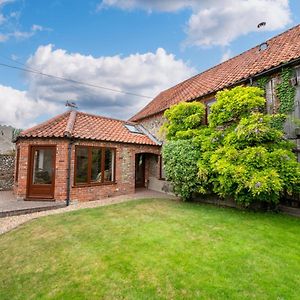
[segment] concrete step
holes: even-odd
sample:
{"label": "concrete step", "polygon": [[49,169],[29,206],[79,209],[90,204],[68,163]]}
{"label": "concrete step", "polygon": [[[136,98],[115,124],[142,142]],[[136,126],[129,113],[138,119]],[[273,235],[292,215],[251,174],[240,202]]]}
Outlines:
{"label": "concrete step", "polygon": [[66,204],[64,203],[59,203],[54,205],[48,206],[35,207],[16,209],[0,211],[0,218],[4,218],[5,217],[21,215],[33,213],[43,211],[51,210],[61,208],[66,206]]}

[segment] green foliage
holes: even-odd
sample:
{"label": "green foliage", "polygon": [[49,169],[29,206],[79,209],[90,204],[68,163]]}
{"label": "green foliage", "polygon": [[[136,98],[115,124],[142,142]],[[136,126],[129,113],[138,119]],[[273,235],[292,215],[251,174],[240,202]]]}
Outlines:
{"label": "green foliage", "polygon": [[254,202],[260,202],[277,203],[283,191],[290,193],[300,185],[300,169],[293,153],[289,150],[279,149],[272,151],[263,146],[247,147],[243,149],[237,149],[230,146],[221,147],[214,153],[212,153],[210,162],[212,167],[213,179],[213,191],[223,197],[233,197],[237,202],[248,205]]}
{"label": "green foliage", "polygon": [[15,128],[14,127],[12,137],[12,141],[13,141],[18,137],[22,130],[23,129],[19,129]]}
{"label": "green foliage", "polygon": [[296,90],[294,86],[291,85],[290,80],[292,77],[294,72],[292,68],[286,68],[282,70],[281,75],[281,83],[279,83],[276,87],[276,92],[279,99],[280,100],[280,104],[278,112],[282,114],[287,114],[293,111],[294,107],[294,103]]}
{"label": "green foliage", "polygon": [[[149,199],[148,193],[148,199],[128,201],[122,203],[42,217],[28,215],[25,219],[34,219],[5,234],[0,234],[0,300],[7,300],[106,300],[185,300],[252,300],[299,300],[300,290],[299,280],[300,270],[299,219],[281,214],[270,214],[239,211],[232,209],[220,209],[214,206],[172,201],[165,201],[160,198]],[[2,231],[6,220],[1,218]]]}
{"label": "green foliage", "polygon": [[[213,104],[209,118],[210,122],[209,126],[199,126],[183,131],[176,135],[176,139],[185,139],[185,148],[180,144],[180,140],[177,141],[178,145],[168,143],[168,153],[164,157],[170,173],[170,178],[179,194],[187,198],[196,190],[203,194],[213,192],[224,198],[229,197],[246,206],[254,202],[278,203],[280,197],[286,193],[290,194],[300,189],[300,166],[297,162],[295,156],[292,152],[293,144],[285,140],[281,125],[277,126],[278,120],[283,121],[285,114],[269,115],[260,112],[265,105],[265,101],[262,90],[256,87],[237,87],[229,91],[227,90],[217,93],[217,103]],[[184,177],[190,174],[189,180],[184,181]],[[180,149],[175,150],[176,146]]]}
{"label": "green foliage", "polygon": [[275,142],[283,137],[283,132],[273,127],[272,126],[272,121],[273,119],[271,115],[267,115],[260,113],[252,113],[249,117],[245,117],[241,119],[236,128],[227,135],[225,139],[225,145],[234,145],[237,149],[243,148],[249,146],[254,146],[271,142]]}
{"label": "green foliage", "polygon": [[183,102],[177,105],[173,106],[169,109],[165,111],[164,115],[167,120],[164,124],[162,128],[162,132],[166,132],[166,136],[168,140],[175,140],[179,138],[182,139],[191,138],[193,135],[193,130],[199,128],[202,124],[205,113],[205,107],[202,103],[196,102],[189,103]]}
{"label": "green foliage", "polygon": [[175,141],[171,141],[167,143],[163,146],[163,151],[162,153],[164,161],[164,166],[166,174],[166,178],[174,183],[174,192],[179,195],[185,200],[190,198],[193,193],[199,189],[199,183],[197,177],[198,168],[197,167],[197,162],[200,157],[200,151],[190,141],[186,140],[179,140]]}
{"label": "green foliage", "polygon": [[256,81],[257,86],[264,91],[265,94],[266,90],[266,86],[270,79],[270,78],[266,76],[267,77],[262,77]]}
{"label": "green foliage", "polygon": [[264,108],[265,102],[264,95],[264,91],[257,87],[245,87],[239,86],[230,90],[226,90],[218,92],[216,96],[217,101],[212,105],[211,109],[211,113],[209,116],[209,123],[211,127],[214,127],[223,125],[227,125],[228,123],[237,122],[243,117],[247,117],[251,112],[261,110]]}

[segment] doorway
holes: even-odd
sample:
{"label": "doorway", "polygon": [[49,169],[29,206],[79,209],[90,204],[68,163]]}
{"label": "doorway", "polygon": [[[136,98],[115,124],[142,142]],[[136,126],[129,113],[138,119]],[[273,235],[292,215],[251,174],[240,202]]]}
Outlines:
{"label": "doorway", "polygon": [[32,146],[30,150],[29,163],[28,185],[27,192],[27,198],[31,200],[33,199],[44,200],[54,199],[55,170],[56,146]]}
{"label": "doorway", "polygon": [[135,161],[135,186],[136,188],[140,188],[145,187],[145,154],[136,154]]}

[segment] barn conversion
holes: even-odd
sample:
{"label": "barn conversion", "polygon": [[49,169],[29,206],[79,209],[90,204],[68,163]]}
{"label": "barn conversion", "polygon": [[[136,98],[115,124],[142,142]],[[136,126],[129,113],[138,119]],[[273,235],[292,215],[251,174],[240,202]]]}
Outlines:
{"label": "barn conversion", "polygon": [[163,165],[160,154],[161,143],[158,131],[164,121],[163,113],[169,107],[182,101],[201,101],[206,105],[207,115],[210,111],[210,107],[215,101],[215,94],[220,90],[240,85],[256,85],[260,82],[264,82],[266,90],[267,110],[270,114],[277,112],[280,104],[276,91],[276,87],[281,81],[282,70],[289,68],[293,71],[289,84],[295,87],[294,107],[285,125],[286,136],[295,142],[295,149],[300,162],[300,129],[294,120],[300,118],[300,24],[285,32],[249,50],[162,92],[138,113],[131,118],[129,122],[73,111],[69,111],[35,127],[22,132],[17,139],[15,193],[19,198],[28,199],[46,199],[74,201],[84,201],[97,199],[113,195],[131,193],[138,187],[146,187],[157,190],[170,191],[170,186],[164,179]]}

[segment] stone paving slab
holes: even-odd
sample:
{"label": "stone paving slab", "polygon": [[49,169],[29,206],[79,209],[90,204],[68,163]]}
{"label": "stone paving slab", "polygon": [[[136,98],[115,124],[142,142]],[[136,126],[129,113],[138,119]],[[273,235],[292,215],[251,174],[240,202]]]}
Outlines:
{"label": "stone paving slab", "polygon": [[12,191],[0,191],[0,217],[4,217],[8,216],[24,214],[39,211],[51,209],[54,209],[65,206],[65,202],[45,201],[31,201],[17,200]]}
{"label": "stone paving slab", "polygon": [[171,199],[175,200],[178,199],[177,197],[163,193],[153,191],[144,189],[142,190],[137,190],[134,194],[124,195],[93,201],[87,202],[72,203],[70,206],[51,210],[36,212],[28,214],[8,217],[0,218],[0,234],[2,234],[9,231],[30,220],[49,215],[64,213],[81,209],[88,208],[93,208],[118,203],[136,200],[141,199],[154,198]]}

